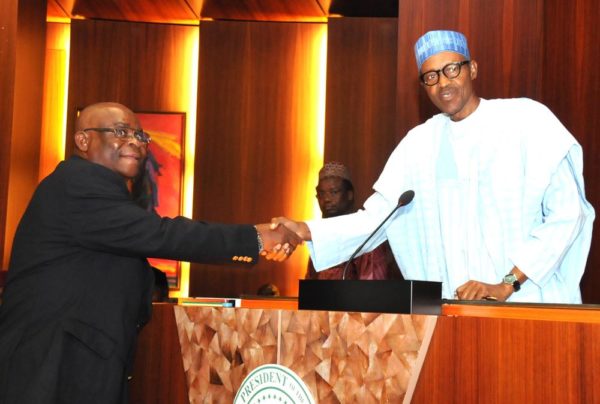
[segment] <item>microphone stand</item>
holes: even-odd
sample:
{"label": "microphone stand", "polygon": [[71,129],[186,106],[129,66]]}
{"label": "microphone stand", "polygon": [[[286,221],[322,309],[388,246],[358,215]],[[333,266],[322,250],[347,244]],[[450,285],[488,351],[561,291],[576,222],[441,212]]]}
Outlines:
{"label": "microphone stand", "polygon": [[398,203],[392,211],[388,215],[360,246],[356,249],[349,259],[344,267],[342,274],[342,280],[345,280],[347,270],[350,264],[359,252],[366,244],[379,230],[397,210],[401,207],[408,205],[413,199],[415,194],[413,190],[406,190],[399,198]]}
{"label": "microphone stand", "polygon": [[328,310],[350,312],[394,313],[414,313],[439,315],[441,311],[442,282],[405,280],[401,281],[391,280],[382,282],[374,281],[344,282],[347,271],[353,260],[367,243],[396,212],[400,207],[408,205],[414,197],[414,191],[408,190],[401,195],[397,205],[359,247],[354,252],[343,268],[342,279],[332,280],[299,280],[299,288],[298,309],[303,310]]}
{"label": "microphone stand", "polygon": [[399,203],[387,216],[369,236],[354,252],[349,259],[344,267],[342,274],[342,280],[345,280],[347,270],[350,265],[352,261],[360,251],[366,244],[378,231],[396,211],[401,207],[406,204]]}

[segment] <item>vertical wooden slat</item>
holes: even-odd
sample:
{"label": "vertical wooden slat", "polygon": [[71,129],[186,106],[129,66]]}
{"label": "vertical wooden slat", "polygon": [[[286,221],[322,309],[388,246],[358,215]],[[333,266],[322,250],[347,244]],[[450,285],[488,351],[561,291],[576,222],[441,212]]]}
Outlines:
{"label": "vertical wooden slat", "polygon": [[[382,170],[391,152],[400,139],[396,130],[396,102],[397,20],[390,18],[336,18],[329,20],[328,28],[327,99],[326,106],[325,161],[339,161],[347,165],[351,172],[354,186],[356,207],[359,208],[372,192],[372,186]],[[315,187],[319,179],[315,177],[312,180]]]}
{"label": "vertical wooden slat", "polygon": [[0,59],[4,62],[0,64],[0,184],[4,184],[0,187],[0,266],[5,269],[4,245],[5,235],[6,212],[8,193],[8,181],[10,170],[10,164],[11,158],[10,153],[11,137],[13,117],[13,99],[16,52],[17,12],[18,0],[8,0],[0,2],[0,24],[3,28],[0,32]]}
{"label": "vertical wooden slat", "polygon": [[40,143],[43,87],[46,21],[46,0],[40,0],[18,2],[15,43],[13,94],[6,94],[8,103],[12,103],[12,125],[3,135],[11,138],[8,150],[10,154],[7,180],[4,184],[7,188],[6,217],[4,252],[4,263],[7,263],[12,245],[12,241],[17,225],[38,182],[39,147]]}
{"label": "vertical wooden slat", "polygon": [[[558,0],[546,0],[544,10],[544,58],[533,66],[538,69],[543,76],[543,88],[541,99],[557,116],[582,145],[584,156],[584,175],[587,197],[595,208],[597,216],[600,209],[600,112],[600,71],[597,67],[600,62],[600,47],[597,42],[600,37],[600,8],[595,0],[577,0],[567,4]],[[582,291],[584,302],[599,303],[600,299],[600,228],[596,219],[591,249],[582,283]]]}
{"label": "vertical wooden slat", "polygon": [[[194,218],[220,222],[265,223],[274,216],[285,215],[299,219],[312,218],[313,179],[322,161],[316,154],[317,109],[320,44],[324,39],[324,24],[241,22],[215,22],[201,23],[198,111],[197,163],[195,181],[196,196]],[[201,265],[192,265],[190,293],[197,296],[217,293],[224,295],[254,294],[262,283],[271,282],[276,284],[285,295],[297,294],[298,278],[304,275],[306,264],[306,252],[301,249],[285,263],[260,262],[252,270]]]}
{"label": "vertical wooden slat", "polygon": [[[191,62],[184,45],[190,36],[197,36],[198,27],[171,25],[83,20],[72,20],[69,90],[69,116],[67,128],[68,139],[72,133],[76,109],[98,101],[114,101],[122,103],[136,111],[170,111],[183,112],[188,107],[182,99],[181,91],[188,84],[182,76],[183,67]],[[72,142],[68,142],[67,153],[72,146]]]}
{"label": "vertical wooden slat", "polygon": [[182,355],[173,308],[171,304],[153,304],[152,321],[141,330],[137,344],[134,365],[132,372],[133,377],[130,382],[130,399],[132,404],[189,404],[188,392],[182,359]]}
{"label": "vertical wooden slat", "polygon": [[417,403],[455,402],[466,403],[494,402],[499,403],[536,402],[568,403],[593,402],[598,401],[598,339],[600,328],[597,324],[571,322],[440,316],[412,402]]}
{"label": "vertical wooden slat", "polygon": [[542,77],[538,68],[542,54],[543,22],[542,10],[543,0],[519,1],[451,0],[440,3],[434,0],[400,0],[400,8],[398,21],[399,42],[398,53],[398,130],[402,136],[413,127],[439,112],[431,103],[418,83],[418,73],[413,50],[415,41],[428,30],[443,29],[459,30],[467,36],[472,59],[477,60],[479,67],[479,75],[475,82],[475,90],[480,96],[488,99],[525,96],[537,99],[541,96]]}

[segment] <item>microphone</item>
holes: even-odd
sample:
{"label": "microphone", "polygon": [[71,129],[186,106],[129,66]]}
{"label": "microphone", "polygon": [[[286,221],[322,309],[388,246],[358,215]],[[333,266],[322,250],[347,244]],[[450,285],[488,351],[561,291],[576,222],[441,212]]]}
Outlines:
{"label": "microphone", "polygon": [[366,244],[379,230],[398,209],[411,203],[413,199],[415,194],[413,190],[407,190],[399,197],[398,204],[394,208],[388,215],[370,235],[365,240],[354,252],[349,259],[344,267],[342,274],[342,280],[345,280],[347,270],[353,260],[360,251]]}

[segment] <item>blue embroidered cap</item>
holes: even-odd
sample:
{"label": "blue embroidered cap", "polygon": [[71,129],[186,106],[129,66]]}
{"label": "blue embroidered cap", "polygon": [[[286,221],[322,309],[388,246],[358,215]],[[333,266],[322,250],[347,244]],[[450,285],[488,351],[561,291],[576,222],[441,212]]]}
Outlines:
{"label": "blue embroidered cap", "polygon": [[461,33],[455,31],[443,30],[439,30],[435,31],[429,31],[418,39],[415,44],[414,49],[417,65],[420,72],[421,66],[428,58],[438,53],[446,51],[454,52],[463,55],[467,60],[470,59],[470,55],[466,37]]}

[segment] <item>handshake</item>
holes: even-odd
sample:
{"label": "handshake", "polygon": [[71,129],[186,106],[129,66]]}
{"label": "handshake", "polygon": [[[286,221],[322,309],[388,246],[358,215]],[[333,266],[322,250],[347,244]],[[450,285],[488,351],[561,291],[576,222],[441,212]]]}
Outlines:
{"label": "handshake", "polygon": [[297,222],[284,217],[278,217],[272,219],[271,223],[259,224],[255,226],[258,233],[263,242],[263,248],[260,254],[268,260],[279,261],[283,261],[289,257],[294,251],[296,247],[304,241],[310,241],[311,237],[310,230],[305,222]]}

